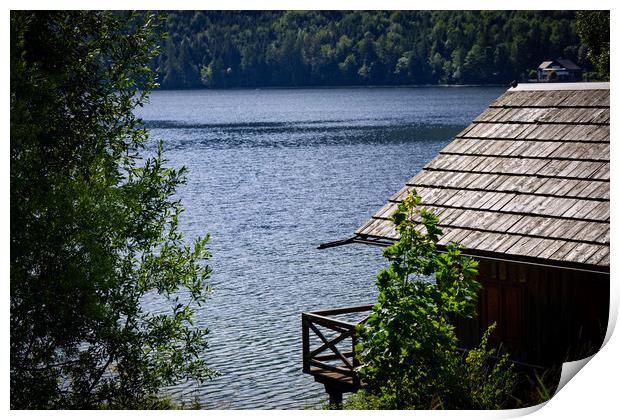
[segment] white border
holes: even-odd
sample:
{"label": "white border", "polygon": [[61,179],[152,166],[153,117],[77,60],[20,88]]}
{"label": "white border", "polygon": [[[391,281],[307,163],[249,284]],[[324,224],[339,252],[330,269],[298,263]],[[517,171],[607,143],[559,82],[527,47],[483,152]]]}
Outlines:
{"label": "white border", "polygon": [[[173,10],[211,9],[304,10],[313,9],[320,10],[337,9],[344,10],[435,9],[468,10],[502,9],[509,5],[512,10],[545,9],[549,10],[612,9],[612,23],[620,19],[615,2],[595,0],[588,1],[524,0],[511,3],[475,0],[464,3],[440,1],[415,3],[402,1],[384,0],[380,2],[364,0],[352,1],[263,1],[254,3],[242,0],[231,0],[215,2],[181,1],[172,2],[135,0],[129,1],[114,0],[85,2],[64,0],[49,2],[27,0],[21,1],[8,0],[4,3],[2,32],[4,65],[3,92],[9,93],[9,9],[129,9]],[[609,340],[601,351],[555,396],[541,409],[531,414],[533,419],[558,419],[610,418],[617,415],[618,403],[617,389],[618,384],[620,345],[616,333]],[[250,418],[289,418],[293,415],[302,418],[343,418],[370,419],[377,416],[387,416],[395,418],[447,418],[470,419],[503,418],[524,415],[533,410],[490,412],[465,411],[421,412],[382,412],[258,411],[166,412],[91,412],[89,416],[98,417],[147,415],[154,418],[213,416],[224,419],[243,417]],[[1,378],[5,411],[9,406],[9,281],[9,223],[8,204],[10,195],[9,186],[9,109],[7,95],[4,102],[5,110],[3,117],[5,136],[3,143],[3,165],[1,165],[3,202],[1,231],[4,239],[2,251],[4,256],[3,273],[6,294],[2,302],[4,313],[2,354],[4,363],[4,373]],[[612,242],[611,299],[610,326],[615,325],[618,309],[618,291],[615,247]],[[10,411],[9,416],[17,418],[39,416],[63,418],[83,418],[84,412],[24,412]],[[611,26],[612,56],[616,56],[618,32]],[[612,215],[615,209],[615,186],[611,182]],[[616,148],[612,140],[611,160],[615,162]],[[617,129],[612,125],[611,138],[616,139]],[[612,104],[618,91],[612,87]],[[615,237],[616,228],[612,223],[611,237]],[[616,75],[616,67],[612,58],[612,73]],[[612,107],[612,120],[616,121],[614,109],[615,103]]]}

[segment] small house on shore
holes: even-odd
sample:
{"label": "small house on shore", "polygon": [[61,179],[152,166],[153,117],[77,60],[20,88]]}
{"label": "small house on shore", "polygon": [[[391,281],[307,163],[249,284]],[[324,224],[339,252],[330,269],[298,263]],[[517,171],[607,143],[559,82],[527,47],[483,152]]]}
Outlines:
{"label": "small house on shore", "polygon": [[537,69],[537,80],[540,82],[577,82],[582,80],[583,73],[583,69],[570,60],[561,58],[554,60],[542,62]]}
{"label": "small house on shore", "polygon": [[[540,84],[521,84],[510,89],[496,100],[433,159],[348,239],[321,245],[325,247],[354,243],[387,246],[400,238],[390,218],[398,205],[414,188],[423,199],[423,205],[438,216],[443,234],[438,245],[458,242],[466,248],[465,253],[479,260],[479,280],[483,287],[479,295],[477,319],[457,321],[457,335],[465,347],[476,345],[489,324],[498,322],[492,340],[510,353],[511,359],[540,366],[549,367],[591,355],[599,349],[606,333],[609,310],[610,254],[609,204],[610,178],[610,102],[609,83],[568,83]],[[328,376],[348,379],[346,373],[311,363],[319,353],[304,352],[304,371],[315,374],[315,379],[330,384],[317,377],[317,373],[331,371]],[[320,316],[354,311],[348,308],[325,313]]]}

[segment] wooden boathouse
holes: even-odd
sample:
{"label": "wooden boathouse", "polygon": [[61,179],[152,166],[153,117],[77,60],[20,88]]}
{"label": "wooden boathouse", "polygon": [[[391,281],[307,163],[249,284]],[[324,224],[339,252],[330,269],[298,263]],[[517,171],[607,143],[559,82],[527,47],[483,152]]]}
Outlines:
{"label": "wooden boathouse", "polygon": [[[609,83],[558,83],[554,84],[525,84],[510,89],[497,99],[434,158],[348,239],[325,244],[320,247],[357,243],[387,246],[399,238],[389,219],[400,201],[414,188],[422,196],[425,206],[438,215],[443,233],[439,245],[460,242],[479,263],[479,280],[483,287],[479,295],[478,318],[467,321],[457,321],[457,334],[464,347],[476,345],[487,326],[497,321],[493,342],[510,352],[511,358],[520,362],[549,367],[591,355],[600,348],[606,332],[609,310],[610,252],[609,206],[610,176],[610,102]],[[325,385],[332,401],[339,402],[343,392],[354,391],[361,386],[356,374],[359,365],[355,353],[355,324],[363,322],[369,306],[309,312],[302,315],[303,347],[303,370]]]}

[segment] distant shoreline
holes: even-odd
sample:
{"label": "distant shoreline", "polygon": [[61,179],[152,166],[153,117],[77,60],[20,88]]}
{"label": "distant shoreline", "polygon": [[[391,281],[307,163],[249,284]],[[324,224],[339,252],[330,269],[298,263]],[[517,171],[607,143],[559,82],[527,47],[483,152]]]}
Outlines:
{"label": "distant shoreline", "polygon": [[242,87],[220,87],[216,88],[204,87],[180,88],[158,88],[153,91],[186,91],[195,90],[216,91],[225,90],[229,91],[236,90],[284,90],[288,89],[295,90],[305,90],[315,89],[319,90],[342,89],[381,89],[404,88],[432,88],[436,87],[453,88],[488,87],[504,87],[507,89],[511,86],[508,84],[431,84],[409,85],[329,85],[281,86]]}

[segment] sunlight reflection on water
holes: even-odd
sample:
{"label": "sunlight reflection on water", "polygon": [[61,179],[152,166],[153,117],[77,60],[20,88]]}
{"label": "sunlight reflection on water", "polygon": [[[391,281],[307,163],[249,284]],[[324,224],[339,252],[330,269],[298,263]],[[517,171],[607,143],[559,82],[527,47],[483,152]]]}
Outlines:
{"label": "sunlight reflection on water", "polygon": [[[150,105],[139,111],[154,139],[165,139],[166,158],[173,167],[184,165],[189,168],[188,183],[178,190],[186,209],[180,224],[189,239],[211,233],[213,295],[199,313],[198,324],[209,327],[209,348],[203,357],[223,375],[202,385],[189,382],[169,389],[174,397],[187,402],[198,401],[203,407],[240,409],[273,408],[303,409],[325,399],[323,387],[301,372],[301,312],[315,309],[375,302],[375,273],[384,265],[380,249],[357,244],[317,251],[318,244],[348,237],[378,208],[494,99],[502,92],[502,88],[438,88],[190,91],[163,91],[152,93]],[[156,298],[144,304],[156,305]]]}

